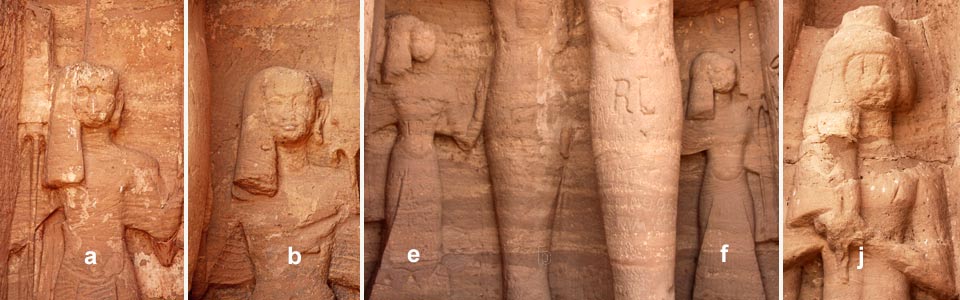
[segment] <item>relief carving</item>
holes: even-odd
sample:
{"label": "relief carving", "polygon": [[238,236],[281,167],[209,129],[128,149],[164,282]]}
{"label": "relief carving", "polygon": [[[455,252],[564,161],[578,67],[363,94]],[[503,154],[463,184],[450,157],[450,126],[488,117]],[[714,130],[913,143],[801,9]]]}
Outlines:
{"label": "relief carving", "polygon": [[761,275],[754,244],[755,238],[755,223],[754,202],[748,180],[748,168],[746,164],[747,146],[754,134],[754,120],[743,116],[752,115],[756,105],[735,91],[737,84],[737,65],[735,60],[714,52],[706,52],[697,56],[693,61],[690,72],[691,80],[684,127],[683,155],[706,152],[706,162],[699,198],[699,252],[693,294],[694,299],[717,297],[724,299],[765,299]]}
{"label": "relief carving", "polygon": [[[243,99],[242,123],[232,187],[233,202],[229,212],[234,222],[208,279],[211,283],[230,284],[254,283],[253,290],[246,299],[335,299],[335,291],[328,283],[334,251],[335,232],[350,219],[352,212],[349,199],[353,195],[351,186],[342,184],[350,182],[351,172],[313,160],[309,153],[311,143],[322,143],[328,106],[318,82],[306,72],[282,67],[269,67],[253,75],[247,84]],[[322,185],[317,182],[332,183]]]}
{"label": "relief carving", "polygon": [[365,287],[373,299],[777,299],[778,233],[777,95],[769,93],[767,55],[778,50],[764,48],[778,43],[759,33],[776,32],[776,25],[757,21],[776,14],[776,6],[745,1],[497,0],[449,3],[435,0],[416,1],[372,1],[371,57],[365,102],[365,262],[371,275]]}
{"label": "relief carving", "polygon": [[[386,182],[385,230],[381,262],[374,279],[370,299],[440,299],[449,297],[449,270],[441,262],[443,254],[442,235],[442,201],[443,192],[437,155],[434,145],[435,135],[451,136],[464,150],[474,147],[482,126],[486,91],[481,80],[477,93],[476,106],[468,123],[463,128],[448,120],[457,120],[456,116],[449,115],[448,101],[453,95],[438,94],[428,89],[422,89],[420,85],[429,82],[432,74],[415,66],[432,59],[436,52],[437,27],[406,14],[389,19],[386,55],[383,65],[385,83],[389,84],[396,116],[397,135],[390,156]],[[411,250],[417,250],[417,262],[411,262],[409,255]]]}
{"label": "relief carving", "polygon": [[[591,44],[590,107],[592,148],[597,171],[599,193],[602,200],[607,249],[613,275],[615,297],[627,299],[675,299],[674,279],[676,266],[677,232],[677,206],[681,145],[682,116],[683,112],[679,68],[674,40],[674,19],[673,0],[636,2],[601,0],[590,0],[585,6],[590,28]],[[608,79],[622,77],[643,79],[643,86],[656,87],[647,89],[630,84],[641,114],[621,114],[617,103],[620,85]],[[655,279],[644,274],[662,274]]]}
{"label": "relief carving", "polygon": [[[160,0],[146,16],[138,8],[121,6],[104,13],[103,6],[76,1],[57,3],[39,1],[5,1],[0,12],[18,11],[19,17],[8,19],[21,34],[3,43],[22,47],[22,56],[10,58],[13,74],[4,77],[2,86],[16,85],[21,94],[2,101],[17,104],[15,138],[0,142],[20,149],[3,153],[17,162],[17,169],[3,172],[19,173],[19,180],[0,183],[16,192],[1,196],[12,201],[12,211],[1,207],[0,217],[10,228],[0,228],[0,299],[174,299],[183,298],[183,202],[182,143],[181,115],[183,99],[180,81],[182,45],[166,39],[184,32],[178,4]],[[139,35],[128,35],[131,20],[136,18]],[[123,58],[136,56],[136,63],[125,63]],[[137,51],[165,47],[166,51]]]}
{"label": "relief carving", "polygon": [[[904,40],[897,36],[897,23],[884,8],[874,6],[865,6],[846,13],[835,34],[827,41],[817,64],[802,125],[801,155],[796,163],[795,185],[787,206],[784,257],[784,272],[796,274],[806,266],[822,262],[822,299],[915,299],[913,290],[918,289],[939,299],[956,298],[954,280],[951,276],[949,228],[944,176],[935,163],[916,160],[895,136],[895,126],[903,126],[896,118],[910,112],[918,101],[918,78]],[[785,295],[792,299],[801,291],[797,281],[785,280]]]}
{"label": "relief carving", "polygon": [[[82,62],[63,69],[57,81],[53,96],[53,103],[46,157],[46,186],[53,189],[52,200],[63,210],[63,258],[55,280],[54,299],[94,298],[113,299],[138,299],[139,294],[133,267],[124,243],[124,228],[140,229],[157,240],[155,246],[164,265],[171,265],[177,249],[160,245],[179,230],[182,211],[182,189],[166,190],[159,175],[159,166],[157,160],[139,151],[116,144],[111,137],[119,127],[124,102],[122,93],[118,91],[119,74],[109,68]],[[97,256],[97,264],[92,265],[81,258],[93,250]]]}
{"label": "relief carving", "polygon": [[[207,174],[191,173],[191,186],[209,184],[208,195],[191,196],[190,202],[207,211],[198,222],[193,217],[194,206],[190,207],[190,221],[206,228],[191,226],[191,248],[198,247],[196,264],[191,266],[190,298],[227,300],[294,299],[359,300],[361,292],[360,156],[359,133],[360,53],[357,47],[360,35],[356,25],[362,12],[356,2],[336,1],[248,2],[240,0],[190,0],[190,9],[190,33],[191,55],[189,63],[191,87],[190,115],[204,123],[196,127],[198,145],[190,145],[191,157],[196,148],[209,161]],[[198,230],[203,236],[194,240]]]}

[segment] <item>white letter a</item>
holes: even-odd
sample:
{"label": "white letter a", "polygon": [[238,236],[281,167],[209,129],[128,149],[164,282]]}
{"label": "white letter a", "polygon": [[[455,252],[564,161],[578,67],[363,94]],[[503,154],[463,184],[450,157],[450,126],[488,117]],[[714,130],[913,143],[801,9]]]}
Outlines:
{"label": "white letter a", "polygon": [[97,262],[96,253],[93,251],[88,251],[84,254],[86,255],[84,262],[88,265],[93,265],[97,264]]}

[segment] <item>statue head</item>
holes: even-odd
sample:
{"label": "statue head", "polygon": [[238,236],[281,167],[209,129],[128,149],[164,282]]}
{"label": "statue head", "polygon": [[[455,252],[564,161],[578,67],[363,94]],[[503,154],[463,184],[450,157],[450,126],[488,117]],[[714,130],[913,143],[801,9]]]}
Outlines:
{"label": "statue head", "polygon": [[239,142],[234,184],[249,193],[273,196],[277,191],[276,145],[293,145],[310,137],[312,132],[316,131],[318,137],[322,138],[322,130],[326,112],[325,103],[319,103],[323,92],[316,80],[306,72],[283,67],[272,67],[263,70],[254,75],[249,82],[244,95],[241,134]]}
{"label": "statue head", "polygon": [[886,10],[878,6],[864,6],[845,14],[836,36],[843,36],[841,42],[847,42],[842,47],[845,52],[834,54],[841,56],[842,71],[841,76],[845,94],[844,98],[852,101],[862,109],[878,111],[905,111],[910,109],[915,95],[915,85],[912,65],[901,40],[894,36],[895,22]]}
{"label": "statue head", "polygon": [[388,22],[387,32],[387,46],[383,64],[384,78],[389,83],[393,77],[401,75],[413,67],[413,62],[425,62],[431,59],[435,53],[437,37],[432,25],[424,22],[411,15],[400,15],[391,18]]}
{"label": "statue head", "polygon": [[299,141],[308,136],[317,117],[317,100],[321,94],[319,84],[309,75],[304,72],[290,69],[276,67],[263,70],[254,80],[248,88],[252,96],[262,97],[264,107],[263,116],[267,121],[274,140],[280,143],[287,143]]}
{"label": "statue head", "polygon": [[715,94],[723,94],[730,93],[736,85],[737,75],[737,69],[736,62],[732,59],[715,52],[703,52],[694,59],[690,72],[691,82],[689,93],[686,115],[688,119],[713,119],[715,103]]}
{"label": "statue head", "polygon": [[844,15],[838,30],[844,30],[849,28],[861,26],[882,30],[892,34],[895,28],[895,22],[888,12],[884,8],[877,6],[864,6],[848,12]]}
{"label": "statue head", "polygon": [[65,99],[72,98],[74,112],[76,113],[81,125],[85,127],[99,127],[109,123],[119,123],[120,114],[116,113],[117,119],[113,118],[117,105],[117,89],[119,81],[117,73],[106,67],[94,65],[83,62],[78,64],[67,67],[64,72],[63,89],[58,89],[56,97]]}
{"label": "statue head", "polygon": [[66,67],[58,74],[53,95],[53,103],[49,129],[49,139],[47,157],[47,184],[55,187],[82,182],[84,175],[81,136],[83,128],[98,128],[107,127],[110,131],[118,129],[123,108],[123,99],[119,89],[119,76],[115,71],[107,67],[81,62]]}

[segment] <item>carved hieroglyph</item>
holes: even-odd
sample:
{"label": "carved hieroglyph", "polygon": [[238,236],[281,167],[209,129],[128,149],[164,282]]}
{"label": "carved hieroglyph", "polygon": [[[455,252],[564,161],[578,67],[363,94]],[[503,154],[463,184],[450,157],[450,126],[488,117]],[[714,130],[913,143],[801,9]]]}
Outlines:
{"label": "carved hieroglyph", "polygon": [[[897,23],[884,8],[868,5],[846,13],[837,31],[824,47],[815,71],[803,121],[800,155],[796,163],[795,185],[787,206],[784,255],[784,269],[788,274],[816,261],[822,262],[822,299],[914,299],[912,290],[919,289],[944,300],[956,297],[949,256],[951,252],[948,234],[946,195],[942,171],[934,164],[913,160],[894,138],[894,113],[911,111],[917,101],[917,77],[907,48],[901,38],[895,36]],[[800,287],[797,275],[784,283],[785,294],[790,299],[797,297]]]}
{"label": "carved hieroglyph", "polygon": [[[473,147],[480,133],[484,101],[480,98],[471,120],[462,128],[458,128],[447,121],[455,116],[445,115],[445,96],[421,85],[431,82],[418,68],[417,64],[430,60],[435,54],[438,35],[435,25],[426,23],[410,15],[399,15],[388,20],[388,38],[383,67],[384,82],[390,85],[397,119],[395,123],[398,133],[390,158],[386,186],[386,229],[383,254],[372,288],[371,299],[441,299],[449,296],[449,270],[440,263],[442,256],[442,189],[434,139],[437,134],[453,137],[464,149]],[[416,262],[410,262],[409,253],[415,249],[419,255]],[[477,94],[482,96],[485,91],[481,89]]]}

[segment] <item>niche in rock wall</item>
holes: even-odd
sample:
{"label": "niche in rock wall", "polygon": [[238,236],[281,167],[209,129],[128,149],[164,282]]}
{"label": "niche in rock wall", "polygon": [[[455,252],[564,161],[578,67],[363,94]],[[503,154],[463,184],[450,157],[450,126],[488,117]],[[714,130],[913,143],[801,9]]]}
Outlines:
{"label": "niche in rock wall", "polygon": [[[134,2],[124,1],[2,1],[4,47],[10,46],[19,50],[3,49],[3,72],[4,134],[15,133],[15,138],[3,138],[5,176],[20,174],[16,180],[3,179],[2,225],[0,229],[0,275],[1,299],[52,299],[73,297],[77,293],[103,299],[131,298],[178,299],[183,297],[182,171],[183,55],[183,2],[171,1]],[[11,104],[17,111],[7,110]]]}
{"label": "niche in rock wall", "polygon": [[889,299],[950,299],[956,297],[957,268],[955,253],[957,245],[956,210],[957,100],[960,96],[957,84],[958,56],[951,50],[957,45],[955,16],[960,6],[951,1],[805,1],[784,11],[785,51],[791,51],[785,82],[784,148],[785,224],[784,263],[784,299],[814,299],[836,297],[863,299],[882,297]]}
{"label": "niche in rock wall", "polygon": [[358,32],[359,8],[356,1],[263,2],[253,6],[244,1],[212,1],[191,1],[191,27],[191,57],[192,86],[199,98],[208,101],[191,104],[191,113],[197,108],[197,144],[210,152],[190,155],[204,155],[209,164],[206,176],[196,180],[201,185],[208,181],[211,194],[191,195],[191,207],[207,207],[207,216],[193,224],[202,235],[192,277],[190,294],[192,299],[289,299],[359,299],[360,272],[359,253],[359,71]]}

